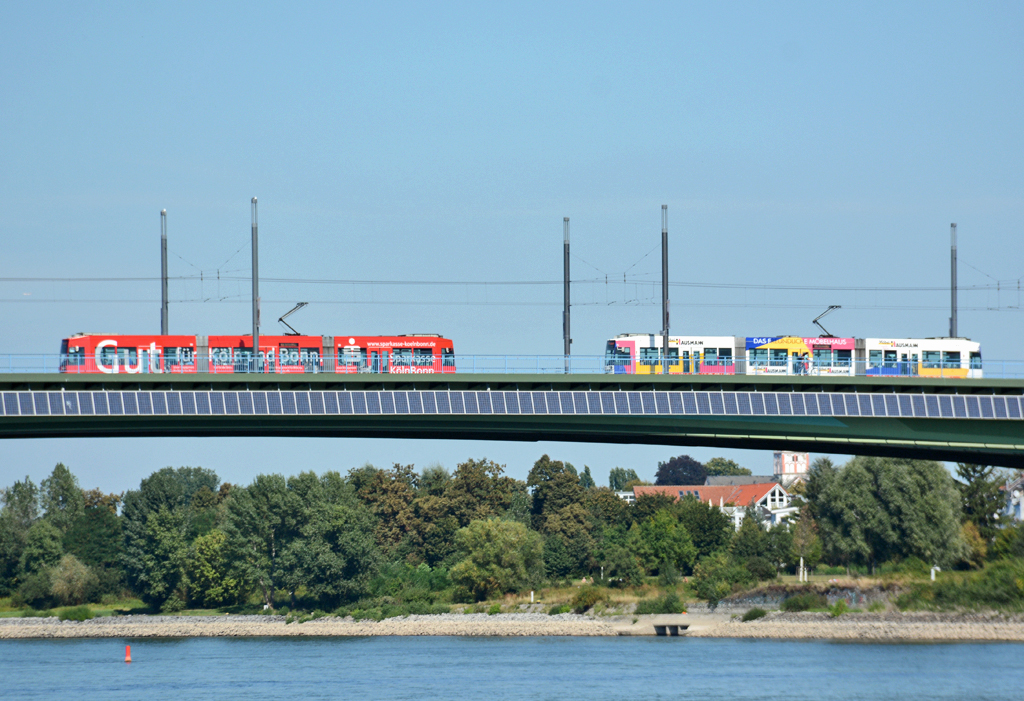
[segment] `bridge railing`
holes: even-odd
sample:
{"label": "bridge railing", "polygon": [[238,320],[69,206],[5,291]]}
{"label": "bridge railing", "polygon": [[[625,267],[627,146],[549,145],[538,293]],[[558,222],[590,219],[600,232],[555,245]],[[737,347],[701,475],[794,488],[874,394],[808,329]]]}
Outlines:
{"label": "bridge railing", "polygon": [[[193,357],[180,364],[161,364],[161,358],[133,358],[131,362],[104,359],[103,373],[97,372],[95,364],[86,364],[84,359],[53,354],[0,354],[0,373],[129,374],[194,374],[198,371],[214,374],[449,374],[597,374],[662,375],[665,369],[659,359],[610,359],[602,355],[549,356],[541,355],[455,355],[423,364],[400,364],[378,359],[370,363],[350,364],[345,356],[337,358],[311,356],[294,363],[284,363],[272,357],[235,359],[226,364]],[[871,363],[863,361],[841,364],[818,364],[805,360],[773,361],[720,360],[698,361],[670,358],[667,370],[673,376],[699,375],[704,376],[724,375],[822,377],[862,376],[875,377],[968,378],[1024,379],[1024,360],[987,360],[967,366],[943,363],[915,364],[904,362]]]}

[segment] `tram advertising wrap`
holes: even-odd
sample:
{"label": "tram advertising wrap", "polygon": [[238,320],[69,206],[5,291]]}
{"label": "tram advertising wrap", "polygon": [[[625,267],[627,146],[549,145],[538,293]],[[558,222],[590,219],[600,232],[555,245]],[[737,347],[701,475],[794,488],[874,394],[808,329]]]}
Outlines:
{"label": "tram advertising wrap", "polygon": [[745,345],[747,360],[747,374],[768,374],[791,375],[813,374],[818,375],[854,375],[854,362],[855,338],[771,336],[766,337],[747,337]]}

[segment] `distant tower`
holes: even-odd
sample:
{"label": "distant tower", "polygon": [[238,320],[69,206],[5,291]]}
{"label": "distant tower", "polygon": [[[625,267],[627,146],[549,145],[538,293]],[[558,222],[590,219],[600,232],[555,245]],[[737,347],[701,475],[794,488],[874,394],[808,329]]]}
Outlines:
{"label": "distant tower", "polygon": [[951,238],[951,306],[950,329],[950,337],[954,338],[958,338],[957,315],[957,224],[952,222],[950,226]]}
{"label": "distant tower", "polygon": [[168,266],[167,243],[166,209],[161,211],[161,335],[168,335],[169,331]]}
{"label": "distant tower", "polygon": [[776,451],[774,455],[773,474],[785,488],[797,481],[805,479],[809,468],[809,453],[785,451]]}

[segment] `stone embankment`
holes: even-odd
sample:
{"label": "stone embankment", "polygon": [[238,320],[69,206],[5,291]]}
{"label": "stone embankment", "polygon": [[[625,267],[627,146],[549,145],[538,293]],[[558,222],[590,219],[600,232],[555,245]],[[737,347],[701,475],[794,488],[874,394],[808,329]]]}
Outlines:
{"label": "stone embankment", "polygon": [[303,636],[315,637],[348,636],[636,636],[655,635],[658,624],[678,626],[680,634],[690,637],[888,641],[1024,641],[1024,616],[1004,616],[996,614],[882,613],[855,613],[833,618],[827,613],[773,613],[749,623],[722,613],[603,618],[570,614],[551,616],[543,613],[487,614],[450,614],[396,618],[375,622],[330,617],[299,623],[288,623],[282,616],[119,616],[99,618],[82,622],[60,621],[55,618],[0,618],[0,639],[95,638],[149,638]]}
{"label": "stone embankment", "polygon": [[866,613],[848,614],[835,618],[827,613],[770,613],[764,617],[747,623],[734,618],[717,625],[688,630],[689,637],[759,638],[764,639],[821,639],[875,641],[1024,641],[1024,617],[993,614],[891,613]]}
{"label": "stone embankment", "polygon": [[553,616],[536,613],[516,614],[449,614],[396,618],[375,622],[330,617],[299,623],[287,623],[283,616],[121,616],[103,617],[81,622],[61,621],[55,618],[16,618],[0,619],[0,639],[55,638],[139,638],[297,636],[325,637],[332,636],[609,636],[617,634],[610,624],[592,617],[567,614]]}

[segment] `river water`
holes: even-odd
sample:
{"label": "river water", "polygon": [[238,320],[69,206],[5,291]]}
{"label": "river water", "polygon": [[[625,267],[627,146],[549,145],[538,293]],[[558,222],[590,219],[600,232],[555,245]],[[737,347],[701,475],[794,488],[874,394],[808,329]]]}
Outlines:
{"label": "river water", "polygon": [[[668,638],[383,638],[119,639],[0,641],[0,698],[81,701],[96,699],[429,699],[578,699],[588,701],[635,699],[908,699],[1021,699],[1020,671],[1024,666],[1024,644],[880,644]],[[124,663],[124,644],[131,643],[133,664]]]}

